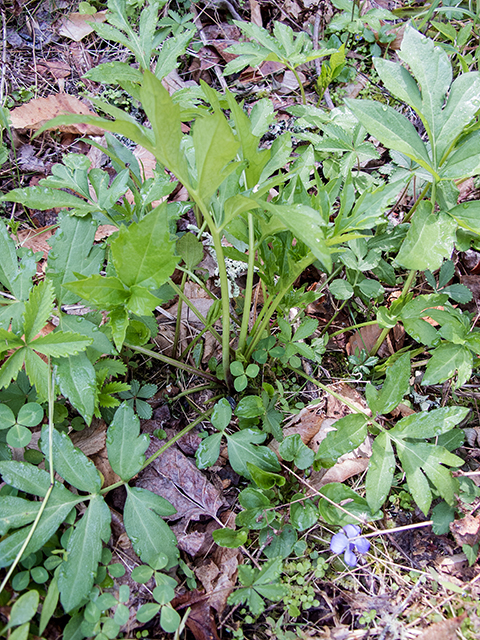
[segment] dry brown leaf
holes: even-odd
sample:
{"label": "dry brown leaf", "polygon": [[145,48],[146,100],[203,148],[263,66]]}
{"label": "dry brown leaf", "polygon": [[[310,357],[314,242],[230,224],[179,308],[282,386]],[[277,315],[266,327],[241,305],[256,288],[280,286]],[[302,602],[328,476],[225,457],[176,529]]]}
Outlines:
{"label": "dry brown leaf", "polygon": [[50,246],[47,241],[55,233],[57,226],[50,226],[33,229],[30,228],[18,230],[17,236],[20,246],[23,247],[29,248],[34,252],[43,251],[43,258],[46,259],[50,250]]}
{"label": "dry brown leaf", "polygon": [[91,456],[91,459],[97,469],[102,475],[104,479],[102,487],[104,488],[109,486],[117,482],[121,481],[121,479],[113,470],[110,464],[106,447],[105,445],[97,454]]}
{"label": "dry brown leaf", "polygon": [[106,10],[91,14],[71,13],[68,17],[64,18],[61,23],[58,30],[59,35],[63,36],[72,40],[78,42],[94,31],[93,27],[88,23],[105,23],[107,11]]}
{"label": "dry brown leaf", "polygon": [[85,428],[84,430],[75,432],[71,434],[71,439],[74,445],[80,449],[87,457],[97,454],[104,449],[106,441],[106,434],[107,426],[104,421],[96,418],[93,418],[91,425]]}
{"label": "dry brown leaf", "polygon": [[231,549],[223,547],[217,547],[213,556],[209,557],[199,566],[195,568],[195,573],[208,595],[210,606],[216,610],[219,615],[223,612],[226,607],[228,597],[233,590],[236,581],[238,569],[238,565],[242,563],[243,559],[241,552],[237,549]]}
{"label": "dry brown leaf", "polygon": [[119,230],[115,225],[100,225],[97,229],[94,240],[95,242],[99,242],[104,239],[108,237]]}
{"label": "dry brown leaf", "polygon": [[250,21],[260,27],[263,27],[263,23],[260,5],[257,0],[249,0],[250,8]]}
{"label": "dry brown leaf", "polygon": [[[195,308],[205,317],[206,317],[214,301],[199,285],[193,282],[187,282],[185,286],[184,292],[186,296]],[[203,327],[203,325],[196,315],[191,310],[187,305],[183,304],[182,306],[181,315],[182,322],[191,324],[197,327]],[[178,304],[174,304],[168,311],[176,318],[178,311]]]}
{"label": "dry brown leaf", "polygon": [[458,519],[450,523],[450,529],[458,545],[462,546],[465,544],[473,546],[480,541],[480,515],[474,516],[470,514],[466,514],[462,519]]}
{"label": "dry brown leaf", "polygon": [[[175,520],[182,519],[184,531],[190,520],[197,520],[206,515],[215,518],[219,509],[224,503],[221,493],[211,484],[196,466],[194,462],[185,456],[176,446],[170,447],[146,469],[142,473],[135,485],[145,488],[166,498],[176,508],[177,512],[171,519]],[[157,451],[163,443],[153,436],[146,454],[147,458]],[[144,422],[143,429],[151,433],[159,426],[158,422],[152,420]]]}
{"label": "dry brown leaf", "polygon": [[[64,93],[60,93],[44,98],[37,98],[20,107],[13,109],[10,113],[12,127],[20,132],[30,130],[36,131],[48,121],[57,116],[63,114],[96,115],[76,97]],[[78,124],[63,125],[52,127],[63,132],[84,135],[103,135],[104,131],[94,125]]]}
{"label": "dry brown leaf", "polygon": [[456,640],[458,637],[456,633],[457,629],[459,629],[461,624],[468,614],[464,613],[460,616],[439,622],[432,625],[417,638],[417,640]]}
{"label": "dry brown leaf", "polygon": [[49,71],[48,72],[56,79],[62,79],[66,78],[71,75],[72,70],[70,66],[66,63],[61,61],[56,61],[44,60],[37,64],[37,70],[42,73]]}
{"label": "dry brown leaf", "polygon": [[191,80],[185,81],[181,78],[177,70],[175,69],[162,79],[162,85],[166,88],[170,95],[176,91],[190,86],[197,86],[196,82]]}

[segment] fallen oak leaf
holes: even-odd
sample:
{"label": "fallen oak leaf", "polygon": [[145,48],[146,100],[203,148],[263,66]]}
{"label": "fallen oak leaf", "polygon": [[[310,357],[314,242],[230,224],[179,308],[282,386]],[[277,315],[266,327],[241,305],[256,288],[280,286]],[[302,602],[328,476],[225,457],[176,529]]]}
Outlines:
{"label": "fallen oak leaf", "polygon": [[58,29],[58,34],[77,42],[81,41],[85,37],[94,31],[94,27],[90,23],[105,23],[107,11],[105,10],[91,14],[72,13],[62,20]]}
{"label": "fallen oak leaf", "polygon": [[[77,98],[68,94],[62,93],[58,93],[45,98],[38,98],[12,110],[10,114],[11,124],[12,128],[19,132],[36,131],[42,127],[46,122],[59,115],[70,114],[95,116],[96,115]],[[104,131],[96,126],[80,123],[75,124],[63,125],[54,125],[51,129],[57,129],[63,132],[84,135],[103,135]]]}

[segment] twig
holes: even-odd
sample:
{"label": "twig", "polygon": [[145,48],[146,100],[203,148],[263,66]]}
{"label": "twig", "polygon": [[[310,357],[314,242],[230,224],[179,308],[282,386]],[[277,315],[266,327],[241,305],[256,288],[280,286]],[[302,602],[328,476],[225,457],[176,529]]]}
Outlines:
{"label": "twig", "polygon": [[2,53],[2,65],[0,83],[0,106],[3,107],[5,99],[4,93],[5,85],[6,63],[6,46],[7,42],[6,31],[6,20],[4,11],[2,10],[1,14],[2,16],[2,44],[3,48]]}

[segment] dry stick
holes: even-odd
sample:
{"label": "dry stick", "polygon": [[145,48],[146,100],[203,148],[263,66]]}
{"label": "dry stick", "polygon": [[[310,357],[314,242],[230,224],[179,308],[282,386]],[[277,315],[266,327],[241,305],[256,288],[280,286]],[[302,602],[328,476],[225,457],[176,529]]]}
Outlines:
{"label": "dry stick", "polygon": [[3,46],[2,57],[2,65],[0,83],[0,106],[3,107],[5,98],[4,93],[5,85],[6,63],[6,46],[7,42],[6,29],[6,20],[4,11],[1,12],[2,18],[2,42]]}
{"label": "dry stick", "polygon": [[[199,34],[201,40],[204,46],[209,46],[209,43],[204,31],[202,24],[195,7],[193,3],[190,7],[190,10],[194,18],[194,22]],[[226,91],[228,87],[227,83],[217,63],[214,66],[214,70],[218,80],[223,90]]]}
{"label": "dry stick", "polygon": [[[313,33],[313,48],[318,50],[319,46],[319,30],[321,18],[320,9],[319,9],[316,15],[314,24]],[[333,109],[335,105],[331,99],[329,89],[327,86],[323,95],[328,109]],[[314,59],[316,72],[318,77],[320,77],[322,64],[319,58]]]}

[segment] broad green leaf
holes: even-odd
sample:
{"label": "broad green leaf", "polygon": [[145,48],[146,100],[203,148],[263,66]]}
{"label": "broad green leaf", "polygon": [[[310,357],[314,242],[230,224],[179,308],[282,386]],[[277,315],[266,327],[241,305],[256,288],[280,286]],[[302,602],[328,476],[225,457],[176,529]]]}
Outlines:
{"label": "broad green leaf", "polygon": [[129,64],[117,61],[114,62],[102,63],[87,71],[83,76],[83,77],[99,83],[110,84],[119,84],[119,81],[127,81],[139,84],[142,82],[143,76],[142,72],[136,69]]}
{"label": "broad green leaf", "polygon": [[193,30],[185,30],[182,34],[182,32],[177,33],[174,37],[168,38],[163,44],[160,52],[157,58],[155,70],[155,75],[161,80],[179,66],[180,62],[180,58],[185,52],[189,43],[194,35]]}
{"label": "broad green leaf", "polygon": [[37,590],[32,590],[26,592],[15,601],[11,609],[8,624],[3,628],[3,632],[15,626],[23,625],[25,623],[31,620],[36,613],[39,603],[39,594]]}
{"label": "broad green leaf", "polygon": [[279,446],[279,452],[282,458],[287,461],[293,461],[298,469],[306,469],[312,465],[315,457],[313,451],[303,443],[299,434],[296,434],[285,437]]}
{"label": "broad green leaf", "polygon": [[439,436],[451,430],[465,418],[469,411],[467,408],[457,407],[446,407],[434,410],[411,415],[401,419],[389,433],[393,436],[403,438],[416,438],[427,439]]}
{"label": "broad green leaf", "polygon": [[143,494],[135,491],[126,484],[127,498],[124,509],[124,523],[127,534],[131,540],[135,552],[143,561],[156,569],[160,557],[167,555],[168,559],[167,569],[177,565],[178,551],[176,537],[162,518],[155,513],[143,499]]}
{"label": "broad green leaf", "polygon": [[139,472],[145,461],[144,453],[148,447],[149,439],[146,434],[140,434],[140,422],[133,410],[125,401],[116,411],[114,418],[108,429],[106,443],[109,461],[113,471],[119,475],[122,480],[127,481]]}
{"label": "broad green leaf", "polygon": [[[52,435],[53,453],[53,465],[57,473],[67,482],[79,490],[89,493],[99,493],[101,486],[101,478],[92,461],[88,459],[82,451],[74,446],[71,440],[67,434],[53,429]],[[42,428],[41,447],[44,454],[48,457],[49,447],[49,429],[47,424]]]}
{"label": "broad green leaf", "polygon": [[96,375],[93,366],[84,352],[80,354],[59,359],[56,363],[57,382],[63,395],[68,398],[71,403],[83,417],[88,424],[90,424],[94,411],[95,405],[96,383]]}
{"label": "broad green leaf", "polygon": [[51,581],[43,604],[40,618],[39,633],[41,636],[53,615],[57,606],[59,598],[59,591],[56,576]]}
{"label": "broad green leaf", "polygon": [[173,516],[176,512],[175,507],[167,500],[161,496],[148,490],[138,487],[132,487],[131,492],[147,507],[160,516]]}
{"label": "broad green leaf", "polygon": [[6,360],[0,369],[0,388],[8,387],[12,381],[16,380],[19,372],[23,367],[25,355],[27,350],[25,347],[17,350]]}
{"label": "broad green leaf", "polygon": [[324,266],[329,272],[332,267],[332,260],[330,251],[325,242],[325,235],[324,231],[325,223],[321,214],[309,206],[300,204],[286,205],[279,205],[270,203],[262,200],[258,204],[276,217],[284,224],[286,228],[290,229],[296,237],[304,242],[314,255]]}
{"label": "broad green leaf", "polygon": [[448,212],[457,222],[459,226],[480,235],[480,200],[473,200],[456,206]]}
{"label": "broad green leaf", "polygon": [[94,275],[87,278],[63,284],[67,289],[73,292],[79,297],[93,304],[98,308],[102,310],[107,310],[125,303],[129,296],[129,292],[118,278],[114,277],[103,277],[99,275]]}
{"label": "broad green leaf", "polygon": [[24,333],[27,344],[32,341],[46,324],[53,310],[54,300],[54,290],[52,282],[48,280],[44,280],[32,289],[29,299],[25,304],[24,325]]}
{"label": "broad green leaf", "polygon": [[329,524],[337,526],[344,526],[347,524],[358,524],[358,518],[370,521],[379,519],[383,516],[381,512],[372,512],[369,507],[367,501],[348,487],[340,483],[333,482],[326,485],[320,489],[320,494],[325,496],[338,505],[341,505],[348,513],[339,509],[325,499],[321,498],[318,505],[320,516],[323,519]]}
{"label": "broad green leaf", "polygon": [[157,208],[145,217],[138,223],[133,223],[129,226],[122,225],[118,236],[111,244],[112,257],[117,274],[123,283],[129,287],[139,285],[151,289],[157,289],[171,276],[179,259],[174,255],[175,243],[171,241],[166,206]]}
{"label": "broad green leaf", "polygon": [[15,189],[0,197],[0,201],[17,202],[32,209],[45,210],[55,208],[72,208],[76,214],[82,216],[99,210],[97,205],[89,203],[82,199],[74,195],[58,189],[41,186],[35,186]]}
{"label": "broad green leaf", "polygon": [[433,41],[424,36],[409,25],[407,25],[404,35],[399,56],[403,61],[407,63],[421,88],[422,102],[421,116],[433,137],[432,143],[436,145],[440,135],[444,118],[442,111],[446,95],[452,81],[452,68],[447,54],[442,48],[435,46]]}
{"label": "broad green leaf", "polygon": [[362,414],[350,414],[334,422],[335,431],[330,431],[320,444],[315,457],[323,466],[330,467],[344,454],[352,451],[363,443],[368,434],[367,427],[368,417]]}
{"label": "broad green leaf", "polygon": [[[31,553],[34,553],[43,547],[64,521],[75,505],[82,501],[83,498],[73,494],[61,485],[56,485],[51,494],[46,507],[35,530],[33,535],[28,544],[25,551],[25,557]],[[30,524],[10,535],[0,542],[0,567],[5,567],[10,565],[15,559],[31,529]]]}
{"label": "broad green leaf", "polygon": [[216,111],[214,114],[197,119],[193,128],[193,141],[197,173],[197,181],[195,190],[201,200],[208,201],[220,185],[237,165],[228,165],[236,156],[239,146],[223,113]]}
{"label": "broad green leaf", "polygon": [[271,489],[275,486],[283,486],[286,481],[282,475],[266,471],[247,461],[246,464],[251,478],[260,489],[265,490]]}
{"label": "broad green leaf", "polygon": [[238,473],[248,478],[251,477],[246,464],[247,461],[251,462],[261,469],[267,471],[276,472],[280,470],[280,466],[277,458],[274,452],[267,447],[257,445],[265,440],[266,434],[254,429],[246,428],[232,435],[227,435],[227,440],[229,459],[232,468]]}
{"label": "broad green leaf", "polygon": [[307,317],[301,324],[299,328],[295,332],[293,336],[292,341],[300,341],[312,335],[318,326],[318,322],[315,318]]}
{"label": "broad green leaf", "polygon": [[61,566],[58,581],[61,603],[66,612],[78,607],[84,598],[88,597],[93,585],[94,579],[102,552],[102,540],[107,543],[110,536],[110,511],[102,496],[95,495],[91,500],[88,507],[81,519],[76,525],[67,545],[67,559]]}
{"label": "broad green leaf", "polygon": [[457,373],[457,379],[454,388],[458,388],[467,382],[471,375],[472,369],[472,354],[468,348],[459,344],[447,343],[441,345],[434,350],[427,366],[422,382],[422,386],[441,383],[451,378]]}
{"label": "broad green leaf", "polygon": [[[318,521],[318,510],[310,500],[306,500],[303,502],[293,502],[290,507],[290,522],[295,529],[300,532],[310,528]],[[296,500],[302,495],[296,494],[293,499]]]}
{"label": "broad green leaf", "polygon": [[230,548],[237,548],[240,546],[244,545],[248,538],[248,530],[245,529],[235,530],[225,527],[225,528],[216,530],[212,532],[213,540],[220,546]]}
{"label": "broad green leaf", "polygon": [[410,368],[410,354],[406,353],[401,356],[387,369],[385,382],[378,397],[372,402],[367,398],[369,406],[373,413],[386,414],[390,413],[402,400],[404,396],[409,390]]}
{"label": "broad green leaf", "polygon": [[74,280],[74,273],[78,272],[87,277],[98,273],[104,257],[104,250],[99,246],[93,246],[97,224],[90,215],[83,218],[69,216],[64,214],[59,216],[60,227],[49,243],[51,247],[48,256],[45,274],[50,278],[54,285],[57,299],[62,304],[70,304],[76,302],[79,298],[74,293],[65,289],[63,284]]}
{"label": "broad green leaf", "polygon": [[435,171],[432,167],[425,145],[421,139],[412,123],[391,107],[370,100],[358,99],[346,99],[345,103],[369,133],[387,147],[403,153],[435,176]]}
{"label": "broad green leaf", "polygon": [[61,314],[60,319],[59,329],[68,332],[76,333],[91,339],[92,341],[89,347],[87,347],[86,354],[90,356],[93,362],[105,354],[113,355],[115,350],[112,344],[103,331],[100,330],[95,324],[80,316]]}
{"label": "broad green leaf", "polygon": [[36,351],[48,356],[57,357],[64,357],[70,355],[76,355],[80,352],[85,350],[92,342],[92,338],[87,338],[81,334],[68,332],[56,331],[40,337],[30,342],[29,346]]}
{"label": "broad green leaf", "polygon": [[222,436],[222,432],[210,435],[202,440],[195,453],[198,468],[201,469],[207,468],[215,464],[219,457],[220,453],[220,447]]}
{"label": "broad green leaf", "polygon": [[453,143],[463,130],[472,120],[479,108],[480,104],[480,74],[477,72],[468,72],[457,77],[450,88],[448,99],[442,113],[443,122],[436,141],[437,151],[437,158],[440,164],[449,147]]}
{"label": "broad green leaf", "polygon": [[457,147],[454,151],[448,158],[442,168],[441,175],[442,179],[457,179],[465,178],[476,175],[480,172],[480,157],[479,148],[480,134],[475,132]]}
{"label": "broad green leaf", "polygon": [[441,212],[437,214],[432,211],[431,203],[423,201],[419,206],[414,216],[406,237],[401,247],[396,259],[399,264],[408,269],[424,271],[428,269],[432,271],[438,269],[445,258],[450,258],[455,240],[456,225],[447,214]]}
{"label": "broad green leaf", "polygon": [[193,233],[187,232],[176,242],[176,248],[185,263],[187,269],[191,270],[203,260],[204,250],[203,245]]}
{"label": "broad green leaf", "polygon": [[461,466],[463,463],[462,459],[447,451],[442,447],[425,443],[416,443],[403,441],[396,443],[397,452],[405,472],[408,486],[411,493],[422,512],[427,516],[432,500],[432,494],[426,476],[427,476],[447,503],[453,504],[455,491],[457,490],[457,482],[446,468],[441,466],[441,462],[453,466]]}
{"label": "broad green leaf", "polygon": [[232,409],[229,402],[226,398],[222,398],[214,405],[214,410],[212,414],[210,419],[212,424],[217,430],[222,431],[230,424],[232,416]]}
{"label": "broad green leaf", "polygon": [[145,71],[140,93],[142,105],[152,126],[155,138],[154,146],[149,145],[149,149],[162,164],[175,174],[175,175],[188,189],[190,186],[187,163],[185,155],[181,147],[182,133],[181,128],[180,109],[179,105],[174,104],[167,91],[158,78],[148,71]]}
{"label": "broad green leaf", "polygon": [[365,482],[366,490],[366,498],[371,511],[375,513],[381,508],[388,496],[393,480],[395,469],[395,457],[392,446],[390,436],[385,432],[381,432],[372,443],[372,454],[369,465]]}
{"label": "broad green leaf", "polygon": [[408,104],[418,112],[421,111],[422,105],[421,95],[418,87],[412,75],[401,65],[380,57],[375,57],[373,60],[374,66],[383,83],[388,90],[396,96]]}
{"label": "broad green leaf", "polygon": [[48,473],[44,470],[25,462],[15,461],[0,461],[0,474],[3,478],[4,482],[16,488],[25,493],[35,495],[41,497],[45,496],[50,485],[50,478]]}
{"label": "broad green leaf", "polygon": [[0,282],[5,288],[9,290],[15,295],[12,283],[18,271],[18,264],[17,255],[15,249],[15,244],[8,232],[5,224],[2,218],[0,221]]}
{"label": "broad green leaf", "polygon": [[244,418],[248,419],[257,417],[262,415],[266,412],[262,401],[259,396],[244,396],[240,401],[237,406],[235,410],[235,414],[237,417]]}
{"label": "broad green leaf", "polygon": [[0,536],[4,536],[10,529],[17,529],[33,521],[36,517],[41,504],[40,502],[32,502],[19,497],[9,496],[0,496]]}

